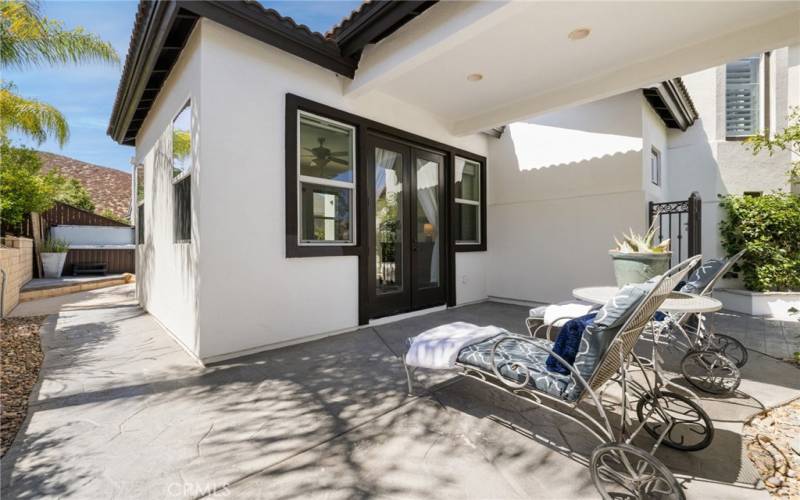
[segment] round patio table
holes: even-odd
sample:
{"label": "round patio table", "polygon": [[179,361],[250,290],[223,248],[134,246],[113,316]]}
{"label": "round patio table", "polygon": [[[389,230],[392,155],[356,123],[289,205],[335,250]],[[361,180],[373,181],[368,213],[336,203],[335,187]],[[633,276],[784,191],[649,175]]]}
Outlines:
{"label": "round patio table", "polygon": [[[710,297],[691,294],[677,291],[673,291],[658,309],[664,312],[689,313],[705,313],[714,312],[722,309],[722,303],[718,300]],[[604,304],[618,293],[621,288],[612,286],[598,286],[596,287],[587,287],[577,288],[572,291],[573,296],[578,299],[597,304]]]}

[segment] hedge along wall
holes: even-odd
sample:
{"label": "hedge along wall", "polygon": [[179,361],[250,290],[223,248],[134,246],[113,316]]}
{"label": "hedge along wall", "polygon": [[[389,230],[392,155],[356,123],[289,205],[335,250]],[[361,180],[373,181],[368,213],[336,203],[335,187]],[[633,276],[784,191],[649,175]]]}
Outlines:
{"label": "hedge along wall", "polygon": [[782,193],[776,193],[759,196],[727,196],[722,199],[721,205],[727,213],[727,217],[720,225],[722,244],[729,256],[743,249],[747,249],[739,264],[745,287],[752,291],[800,291],[800,196]]}

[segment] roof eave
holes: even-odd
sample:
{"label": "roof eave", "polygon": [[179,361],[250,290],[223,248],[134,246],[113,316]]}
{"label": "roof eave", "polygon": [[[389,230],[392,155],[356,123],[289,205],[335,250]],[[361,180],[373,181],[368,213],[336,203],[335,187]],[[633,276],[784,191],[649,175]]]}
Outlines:
{"label": "roof eave", "polygon": [[669,128],[677,128],[683,131],[687,130],[697,119],[698,115],[691,98],[681,78],[676,77],[649,88],[643,89],[643,93],[653,108]]}
{"label": "roof eave", "polygon": [[240,32],[349,78],[354,78],[357,63],[351,59],[342,55],[336,43],[326,39],[319,34],[313,32],[304,25],[298,25],[290,18],[284,17],[272,9],[266,9],[256,2],[200,1],[179,1],[181,6],[201,17],[205,17]]}
{"label": "roof eave", "polygon": [[[131,43],[112,112],[107,132],[117,143],[134,146],[138,128],[147,116],[151,104],[180,54],[183,46],[164,47],[177,20],[193,23],[202,16],[350,78],[354,76],[358,61],[342,55],[336,43],[283,16],[254,2],[195,1],[167,0],[156,2],[145,0],[140,3]],[[152,91],[145,103],[142,107],[142,98],[146,90]],[[157,61],[164,67],[158,67],[158,75],[154,76]],[[169,57],[161,57],[165,50],[170,51]]]}
{"label": "roof eave", "polygon": [[107,134],[120,144],[129,144],[133,138],[125,136],[136,109],[132,104],[139,101],[144,90],[144,86],[147,82],[144,75],[149,75],[160,52],[151,49],[165,38],[167,29],[177,11],[177,5],[173,2],[155,2],[145,1],[140,4],[140,9],[147,9],[141,22],[143,26],[137,39],[131,41],[131,46],[117,93],[117,98],[113,108]]}
{"label": "roof eave", "polygon": [[377,1],[363,4],[358,11],[341,25],[333,29],[328,36],[340,46],[343,55],[358,58],[365,45],[376,42],[387,34],[403,25],[411,19],[437,2],[429,0],[408,0],[403,2],[389,1]]}

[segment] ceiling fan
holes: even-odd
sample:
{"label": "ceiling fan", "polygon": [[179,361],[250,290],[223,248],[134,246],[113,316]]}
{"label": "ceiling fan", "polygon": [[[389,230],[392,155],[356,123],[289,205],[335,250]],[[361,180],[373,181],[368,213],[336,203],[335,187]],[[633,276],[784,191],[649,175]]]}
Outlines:
{"label": "ceiling fan", "polygon": [[311,158],[310,162],[312,166],[319,167],[321,177],[325,167],[330,163],[335,163],[348,166],[350,162],[338,157],[349,155],[349,151],[332,151],[324,146],[326,139],[325,137],[318,137],[319,146],[314,148],[303,147],[302,149],[309,152],[302,155],[303,158]]}

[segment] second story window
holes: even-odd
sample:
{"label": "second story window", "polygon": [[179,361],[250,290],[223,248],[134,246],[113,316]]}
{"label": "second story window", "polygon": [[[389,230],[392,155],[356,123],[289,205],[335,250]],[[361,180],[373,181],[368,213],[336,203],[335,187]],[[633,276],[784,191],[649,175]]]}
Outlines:
{"label": "second story window", "polygon": [[651,183],[657,186],[660,186],[662,181],[661,162],[661,156],[659,151],[654,147],[651,150],[650,164],[651,168]]}
{"label": "second story window", "polygon": [[762,126],[762,88],[764,71],[762,62],[763,58],[759,55],[737,60],[726,65],[726,102],[725,106],[726,128],[726,137],[731,138],[748,137],[760,133]]}

